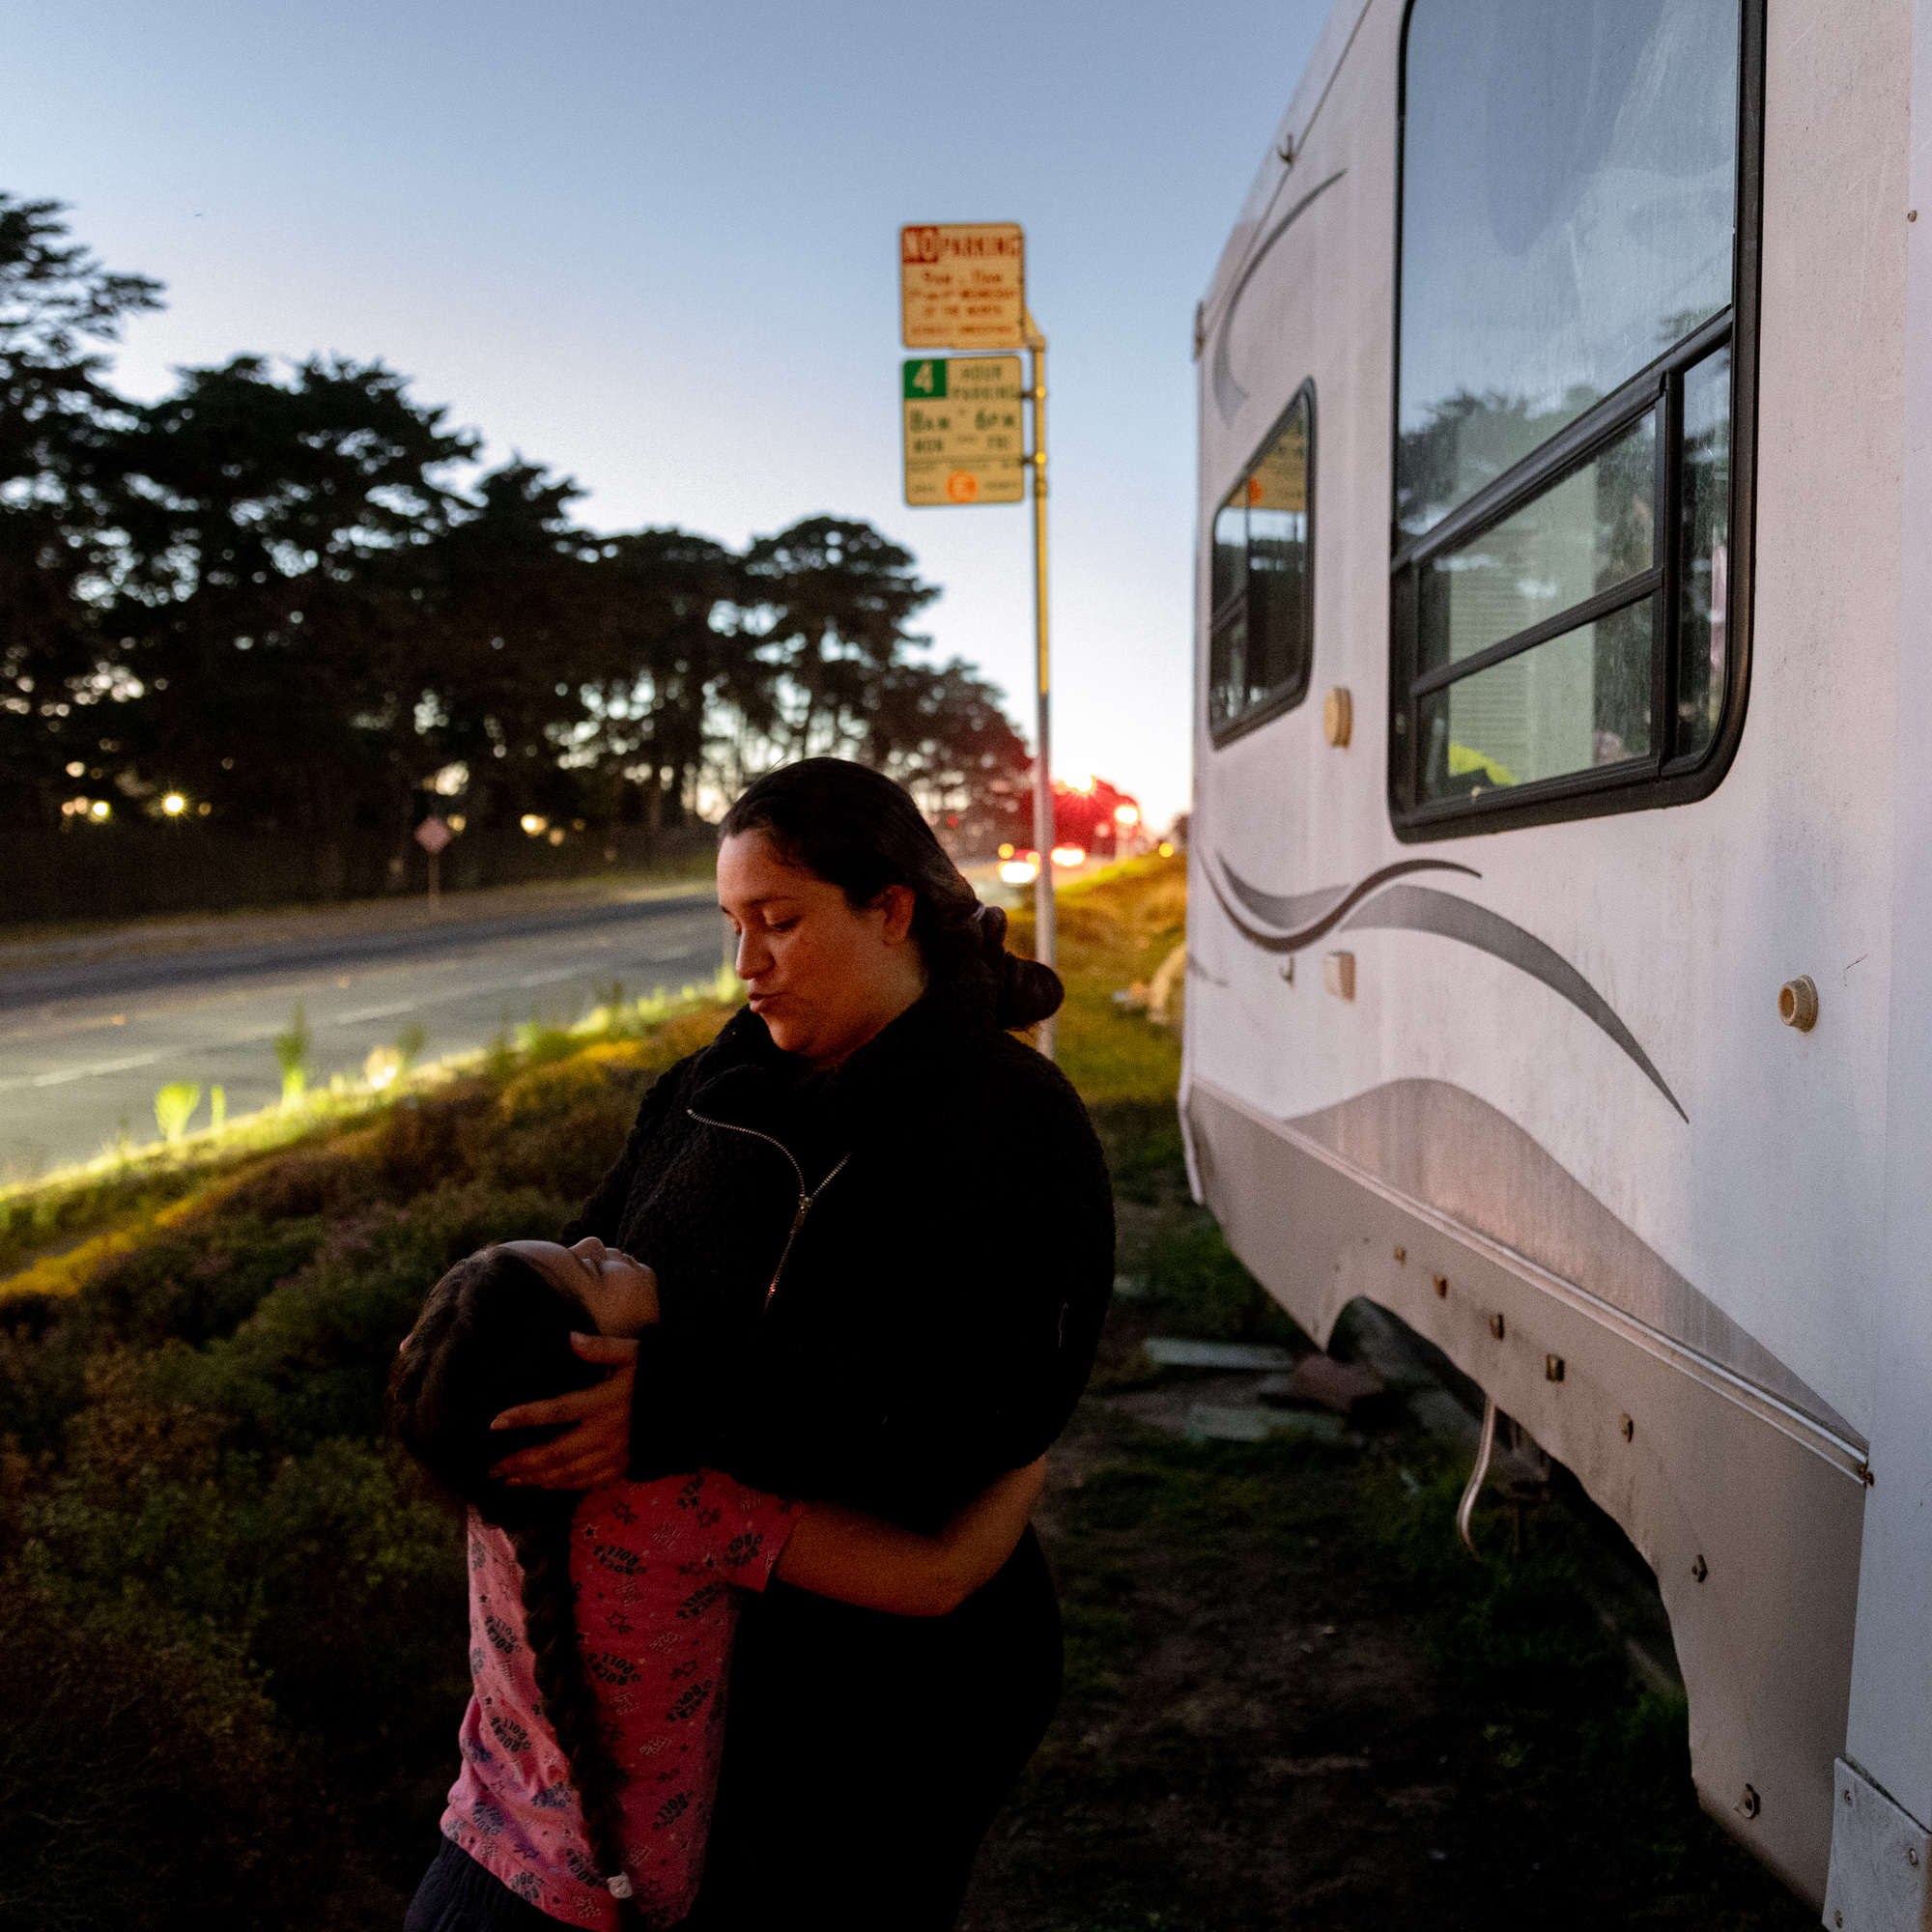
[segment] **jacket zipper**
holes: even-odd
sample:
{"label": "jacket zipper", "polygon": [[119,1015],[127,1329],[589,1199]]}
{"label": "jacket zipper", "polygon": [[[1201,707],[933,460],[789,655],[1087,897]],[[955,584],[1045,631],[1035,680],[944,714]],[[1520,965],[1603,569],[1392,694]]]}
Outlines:
{"label": "jacket zipper", "polygon": [[799,1190],[796,1209],[781,1253],[767,1290],[762,1306],[767,1308],[776,1292],[796,1239],[816,1199],[853,1157],[848,1153],[827,1174],[816,1191],[807,1191],[802,1168],[789,1149],[773,1137],[758,1130],[700,1115],[695,1109],[687,1108],[688,1118],[719,1129],[743,1133],[765,1142],[783,1154],[797,1178]]}

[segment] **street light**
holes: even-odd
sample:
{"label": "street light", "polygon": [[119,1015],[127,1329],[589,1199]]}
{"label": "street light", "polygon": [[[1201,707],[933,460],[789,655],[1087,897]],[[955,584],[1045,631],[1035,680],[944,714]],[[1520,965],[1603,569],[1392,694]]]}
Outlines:
{"label": "street light", "polygon": [[183,795],[171,792],[164,797],[161,803],[163,811],[171,817],[179,816],[185,810],[187,803]]}
{"label": "street light", "polygon": [[109,815],[110,807],[107,801],[98,800],[92,803],[90,809],[90,816],[96,820],[103,820]]}

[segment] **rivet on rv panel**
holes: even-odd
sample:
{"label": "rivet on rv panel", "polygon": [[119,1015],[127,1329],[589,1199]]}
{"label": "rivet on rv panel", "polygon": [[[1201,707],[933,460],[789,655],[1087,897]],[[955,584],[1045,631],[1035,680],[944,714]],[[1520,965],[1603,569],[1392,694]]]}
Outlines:
{"label": "rivet on rv panel", "polygon": [[1555,1354],[1548,1354],[1546,1358],[1546,1379],[1551,1382],[1562,1382],[1565,1378],[1565,1359]]}
{"label": "rivet on rv panel", "polygon": [[1694,1580],[1701,1584],[1708,1577],[1708,1566],[1704,1557],[1700,1551],[1694,1558],[1691,1571]]}
{"label": "rivet on rv panel", "polygon": [[1747,1820],[1755,1819],[1759,1815],[1761,1808],[1761,1800],[1754,1787],[1748,1783],[1744,1786],[1743,1793],[1736,1808],[1738,1812]]}
{"label": "rivet on rv panel", "polygon": [[1500,1341],[1504,1339],[1506,1330],[1505,1318],[1501,1312],[1492,1313],[1489,1319],[1490,1331],[1494,1339]]}
{"label": "rivet on rv panel", "polygon": [[1448,1282],[1445,1275],[1437,1273],[1432,1276],[1435,1291],[1438,1298],[1446,1298],[1448,1291]]}
{"label": "rivet on rv panel", "polygon": [[1352,1001],[1355,995],[1355,962],[1353,952],[1332,952],[1323,956],[1323,982],[1327,992],[1345,1001]]}
{"label": "rivet on rv panel", "polygon": [[1352,702],[1350,693],[1346,687],[1336,686],[1329,689],[1324,698],[1322,718],[1324,736],[1330,746],[1345,750],[1350,742],[1352,725]]}
{"label": "rivet on rv panel", "polygon": [[1788,981],[1780,988],[1777,998],[1778,1015],[1783,1024],[1802,1032],[1810,1032],[1818,1017],[1818,995],[1815,983],[1809,976],[1801,976]]}
{"label": "rivet on rv panel", "polygon": [[1623,1438],[1627,1443],[1633,1441],[1634,1433],[1634,1420],[1627,1412],[1620,1417],[1620,1433]]}

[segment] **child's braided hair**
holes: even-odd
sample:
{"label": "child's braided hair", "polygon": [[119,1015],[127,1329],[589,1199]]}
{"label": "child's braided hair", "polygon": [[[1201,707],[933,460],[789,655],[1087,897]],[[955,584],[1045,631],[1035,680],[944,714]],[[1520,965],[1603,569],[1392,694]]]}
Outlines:
{"label": "child's braided hair", "polygon": [[457,1264],[433,1289],[390,1377],[389,1408],[392,1427],[405,1447],[446,1491],[510,1535],[523,1575],[521,1599],[543,1717],[552,1724],[579,1799],[588,1842],[605,1883],[617,1899],[620,1925],[639,1923],[625,1868],[621,1793],[625,1780],[602,1727],[581,1655],[570,1574],[571,1529],[578,1494],[507,1485],[490,1476],[491,1465],[530,1441],[547,1439],[554,1431],[490,1432],[490,1420],[508,1407],[591,1385],[603,1372],[574,1354],[569,1334],[594,1327],[582,1304],[554,1287],[521,1256],[493,1247]]}

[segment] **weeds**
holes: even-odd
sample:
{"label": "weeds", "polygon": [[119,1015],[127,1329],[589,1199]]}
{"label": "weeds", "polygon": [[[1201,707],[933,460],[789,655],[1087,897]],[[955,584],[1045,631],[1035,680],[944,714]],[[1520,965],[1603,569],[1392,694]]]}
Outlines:
{"label": "weeds", "polygon": [[274,1037],[273,1046],[282,1078],[282,1104],[285,1109],[298,1108],[302,1104],[310,1077],[308,1059],[312,1041],[302,1003],[298,1002],[295,1005],[290,1030]]}
{"label": "weeds", "polygon": [[202,1090],[198,1084],[173,1083],[162,1087],[155,1094],[154,1109],[156,1122],[165,1143],[172,1145],[182,1141],[189,1121],[199,1104]]}

